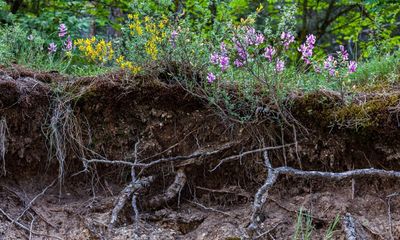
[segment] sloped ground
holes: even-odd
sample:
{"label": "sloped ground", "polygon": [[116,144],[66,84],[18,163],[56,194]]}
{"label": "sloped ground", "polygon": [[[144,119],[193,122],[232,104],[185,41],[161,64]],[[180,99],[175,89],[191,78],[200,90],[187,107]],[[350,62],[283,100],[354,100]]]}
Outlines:
{"label": "sloped ground", "polygon": [[[251,124],[240,124],[223,118],[203,101],[177,86],[146,78],[128,80],[122,72],[98,77],[74,79],[52,73],[37,73],[15,67],[0,71],[0,116],[5,130],[0,138],[0,154],[5,149],[5,158],[0,165],[3,169],[0,180],[0,239],[53,239],[57,237],[63,239],[238,239],[246,234],[246,228],[250,222],[251,206],[255,192],[264,181],[266,173],[259,153],[249,154],[222,164],[214,170],[221,159],[265,146],[277,146],[297,141],[298,145],[291,145],[270,152],[273,166],[286,165],[307,170],[340,171],[371,167],[389,170],[400,170],[398,107],[400,93],[394,88],[384,93],[362,94],[355,95],[344,106],[338,94],[326,90],[304,95],[295,93],[287,100],[287,107],[298,122],[295,126],[296,138],[291,127],[282,128],[267,116],[257,116]],[[322,238],[337,214],[343,216],[349,212],[356,221],[358,233],[368,239],[400,239],[400,200],[395,193],[399,191],[396,179],[360,178],[335,182],[287,177],[280,177],[264,207],[259,239],[288,239],[294,235],[298,212],[301,207],[312,215],[313,239]],[[130,168],[119,165],[97,163],[84,165],[86,159],[121,160],[131,162],[138,158],[141,163],[149,163],[162,157],[183,156],[215,150],[215,154],[179,161],[157,164],[136,173],[138,177],[155,176],[154,182],[137,193],[140,222],[135,224],[130,199],[112,230],[109,225],[111,214],[121,190],[131,181]],[[179,171],[184,172],[187,180],[177,194],[159,204],[150,204],[155,196],[167,191]],[[334,230],[334,239],[344,239],[343,225],[339,223]]]}

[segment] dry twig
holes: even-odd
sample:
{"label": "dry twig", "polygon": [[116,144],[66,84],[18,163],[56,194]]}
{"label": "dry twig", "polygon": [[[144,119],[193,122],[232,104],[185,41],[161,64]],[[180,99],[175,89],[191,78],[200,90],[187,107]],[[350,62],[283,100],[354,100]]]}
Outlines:
{"label": "dry twig", "polygon": [[33,198],[32,199],[25,207],[25,208],[19,216],[14,220],[13,219],[13,224],[16,220],[17,221],[23,216],[24,216],[27,211],[32,208],[32,206],[37,199],[46,193],[46,191],[56,183],[57,179],[54,179],[52,183],[45,188],[38,194]]}
{"label": "dry twig", "polygon": [[21,228],[27,231],[31,234],[38,236],[43,236],[48,238],[52,238],[56,239],[63,240],[63,239],[57,236],[55,236],[47,234],[34,231],[30,231],[32,230],[28,227],[17,221],[14,221],[12,217],[6,213],[3,209],[0,208],[0,213],[1,213],[11,222]]}
{"label": "dry twig", "polygon": [[220,210],[213,208],[204,206],[204,205],[198,202],[187,200],[188,202],[193,204],[206,210],[213,211],[224,215],[229,217],[234,218],[234,216],[230,214]]}

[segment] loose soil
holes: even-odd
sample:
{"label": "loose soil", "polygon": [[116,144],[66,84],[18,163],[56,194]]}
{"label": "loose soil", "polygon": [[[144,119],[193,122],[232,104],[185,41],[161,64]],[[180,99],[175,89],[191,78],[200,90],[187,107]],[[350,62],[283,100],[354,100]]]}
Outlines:
{"label": "loose soil", "polygon": [[[224,163],[213,171],[221,159],[267,145],[274,146],[295,142],[299,143],[269,152],[273,166],[287,165],[305,170],[333,171],[337,172],[370,167],[389,170],[400,170],[400,133],[398,117],[400,93],[395,87],[384,92],[354,94],[344,105],[337,93],[323,90],[307,94],[293,93],[287,99],[287,108],[296,121],[294,134],[292,126],[282,127],[271,115],[255,115],[251,123],[241,124],[223,116],[205,101],[195,96],[178,85],[142,76],[132,80],[120,72],[96,77],[74,78],[53,73],[39,73],[16,66],[0,69],[0,119],[6,131],[0,138],[0,154],[2,137],[4,141],[5,159],[0,158],[0,239],[239,239],[246,234],[245,230],[249,223],[254,195],[265,179],[266,173],[260,152]],[[365,239],[400,239],[400,191],[397,179],[359,178],[334,182],[281,176],[273,188],[264,208],[264,220],[257,239],[291,239],[295,234],[300,209],[311,217],[313,226],[312,239],[323,239],[330,225],[338,215],[342,218],[347,212],[355,219],[357,232]],[[111,214],[120,191],[131,181],[130,167],[107,164],[84,165],[83,159],[102,159],[132,161],[136,157],[146,163],[163,157],[184,156],[201,151],[207,152],[224,149],[212,156],[158,164],[137,173],[138,177],[155,175],[155,182],[137,193],[140,221],[135,223],[131,203],[125,206],[114,228],[108,228]],[[183,169],[187,178],[185,186],[172,200],[155,207],[147,206],[151,198],[166,191],[172,182],[178,169]],[[346,239],[341,220],[333,231],[333,239]],[[61,163],[59,156],[60,152],[66,156]],[[12,221],[24,213],[17,222]],[[63,174],[60,182],[60,170]]]}

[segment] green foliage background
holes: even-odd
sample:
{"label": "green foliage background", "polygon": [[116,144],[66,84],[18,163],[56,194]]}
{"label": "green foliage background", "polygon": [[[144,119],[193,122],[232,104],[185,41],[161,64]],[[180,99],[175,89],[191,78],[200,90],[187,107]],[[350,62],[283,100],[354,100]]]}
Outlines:
{"label": "green foliage background", "polygon": [[280,17],[285,6],[297,4],[296,15],[296,31],[299,39],[304,41],[306,34],[311,33],[316,35],[320,46],[324,49],[328,49],[339,43],[344,44],[352,49],[354,55],[367,57],[379,51],[392,51],[400,46],[400,2],[395,0],[339,0],[300,0],[296,1],[290,0],[188,0],[135,0],[131,1],[121,0],[97,0],[93,1],[75,0],[71,1],[59,0],[0,0],[0,24],[18,24],[22,27],[50,33],[55,32],[59,23],[66,23],[75,34],[81,36],[102,35],[107,38],[120,34],[121,25],[126,14],[137,11],[152,16],[166,15],[179,19],[185,18],[194,30],[205,36],[209,36],[216,23],[236,22],[254,12],[259,5],[263,4],[264,8],[256,22],[261,29],[266,19],[275,26]]}

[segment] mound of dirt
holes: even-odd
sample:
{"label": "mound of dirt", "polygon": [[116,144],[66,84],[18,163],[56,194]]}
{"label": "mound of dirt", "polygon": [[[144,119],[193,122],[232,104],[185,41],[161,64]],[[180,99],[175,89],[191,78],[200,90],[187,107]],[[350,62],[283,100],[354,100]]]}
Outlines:
{"label": "mound of dirt", "polygon": [[[323,91],[290,95],[285,106],[293,120],[290,125],[281,125],[265,116],[254,116],[254,121],[244,124],[234,122],[220,114],[203,99],[199,98],[177,85],[143,77],[131,80],[121,72],[90,78],[73,78],[51,73],[37,73],[18,67],[0,69],[0,239],[239,239],[247,236],[256,194],[266,178],[266,168],[261,154],[267,145],[273,167],[286,166],[306,170],[338,172],[367,168],[400,171],[398,107],[400,94],[394,90],[389,93],[361,94],[353,96],[345,103],[336,92]],[[356,223],[354,228],[361,239],[400,239],[400,219],[397,180],[393,178],[365,177],[351,178],[335,182],[292,176],[281,176],[272,188],[257,220],[260,224],[253,238],[264,239],[287,239],[299,234],[305,234],[307,222],[312,228],[312,239],[322,239],[336,216],[341,217],[332,229],[333,239],[343,239],[349,229],[343,219],[348,215]]]}

